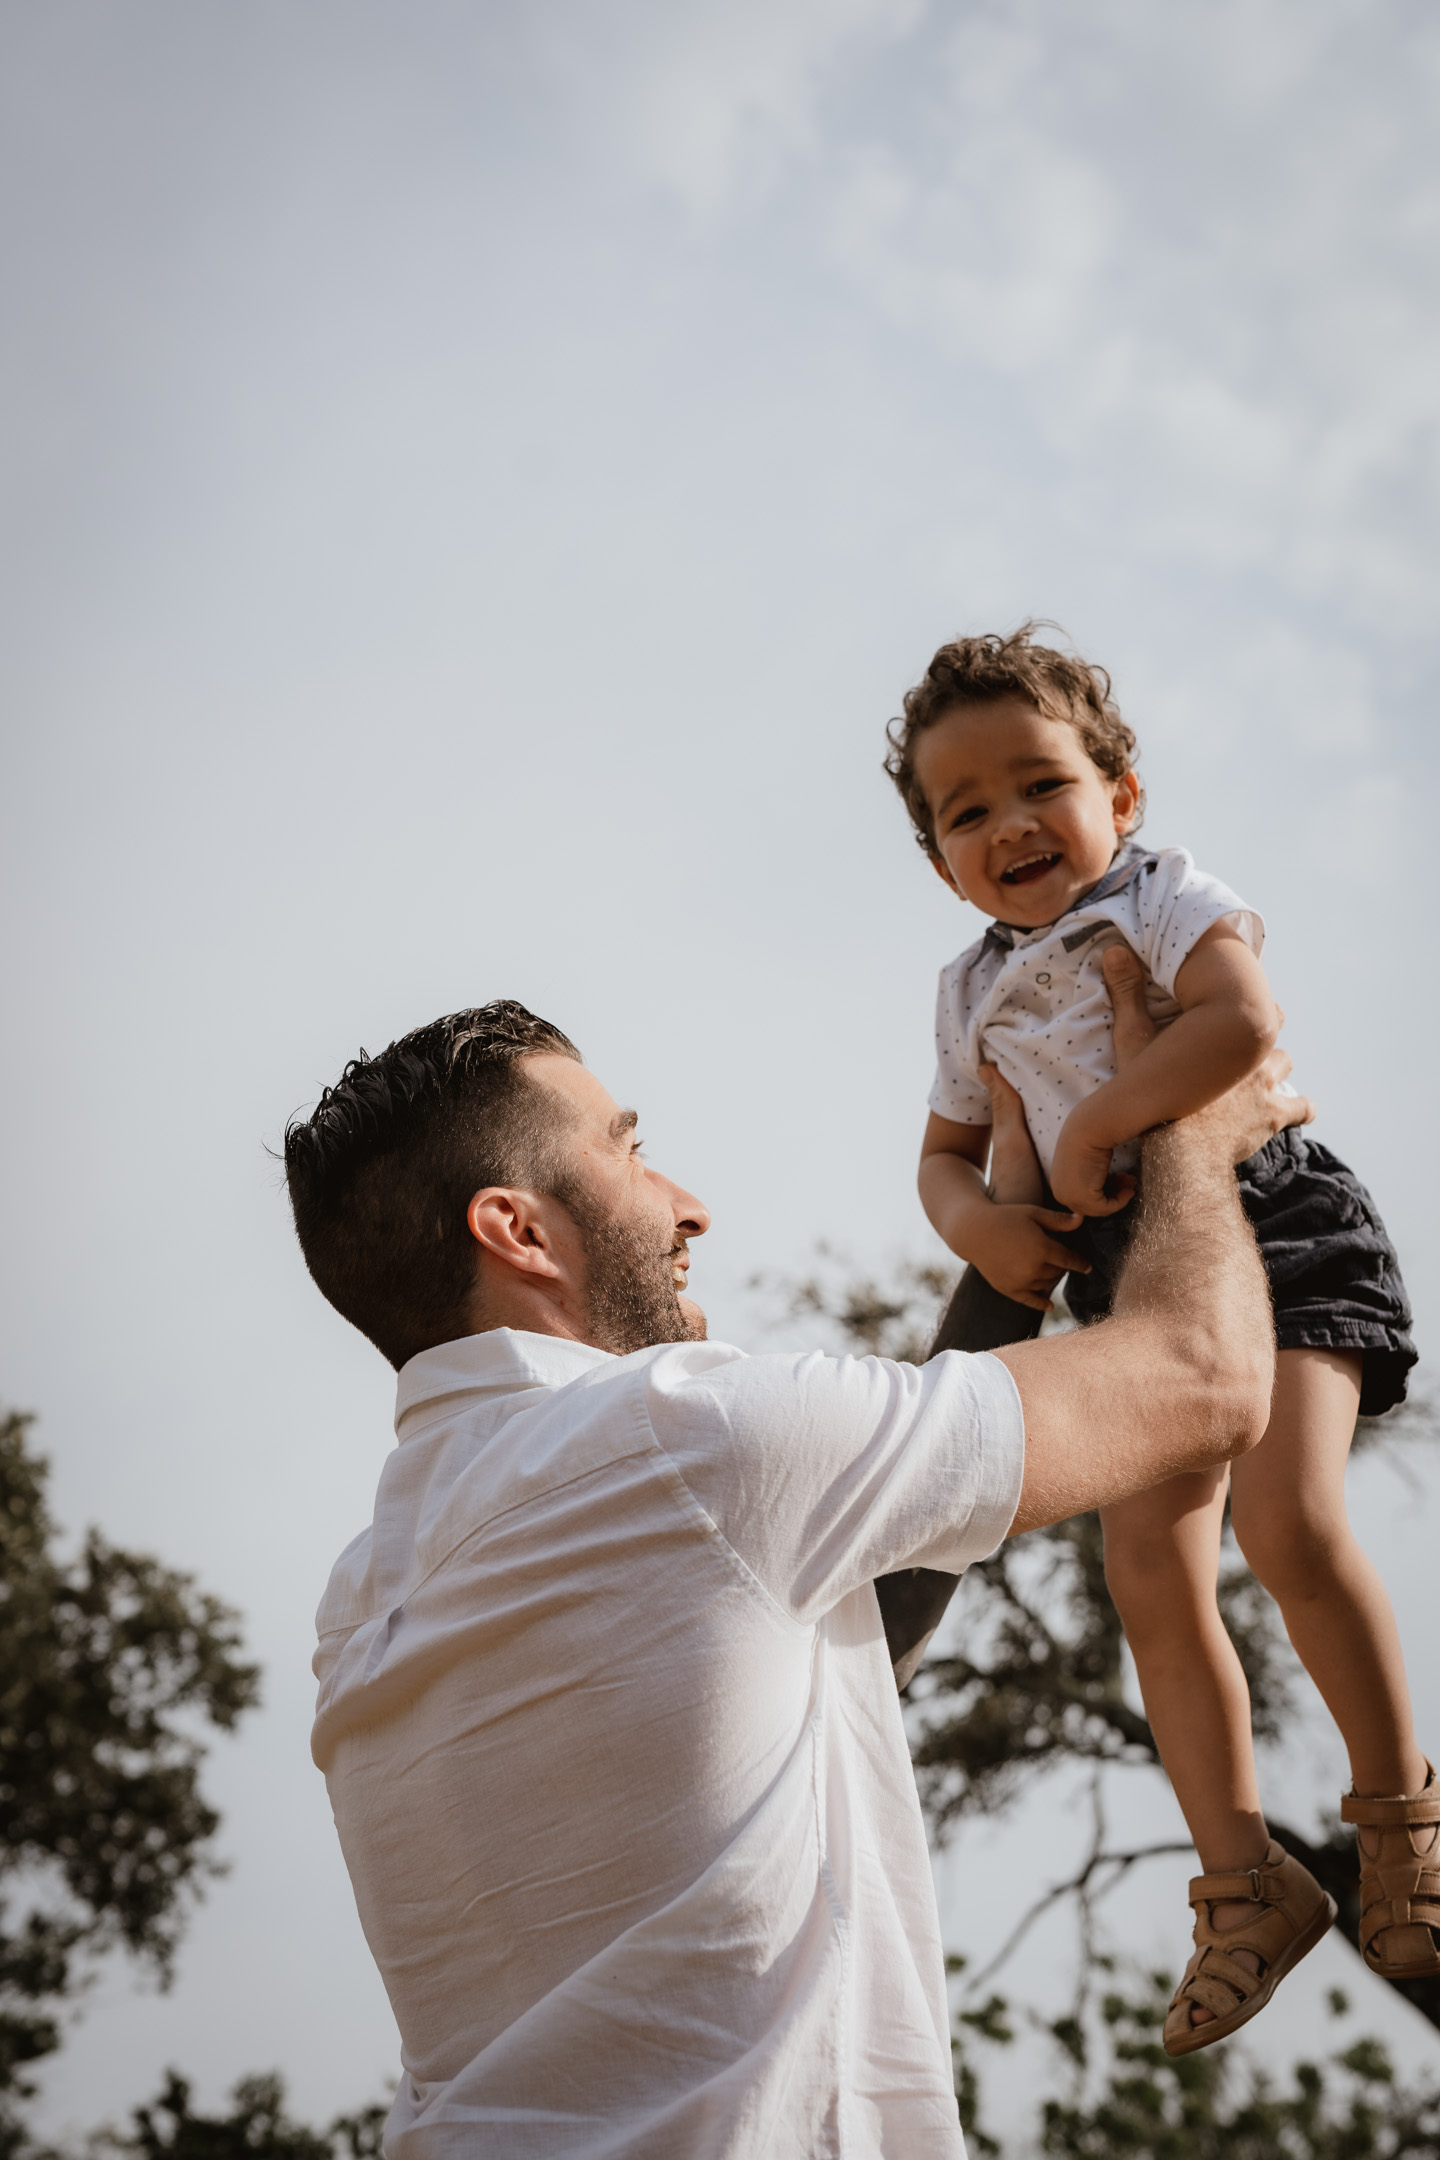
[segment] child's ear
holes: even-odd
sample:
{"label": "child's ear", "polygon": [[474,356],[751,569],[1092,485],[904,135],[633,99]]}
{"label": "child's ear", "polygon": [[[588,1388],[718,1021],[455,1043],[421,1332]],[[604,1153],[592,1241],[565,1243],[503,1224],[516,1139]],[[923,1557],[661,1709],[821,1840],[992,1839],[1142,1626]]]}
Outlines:
{"label": "child's ear", "polygon": [[929,859],[933,868],[950,890],[964,902],[966,896],[956,882],[947,864],[938,854],[930,854]]}
{"label": "child's ear", "polygon": [[1133,770],[1122,775],[1116,782],[1112,799],[1116,834],[1123,836],[1131,830],[1137,817],[1141,792],[1138,776]]}

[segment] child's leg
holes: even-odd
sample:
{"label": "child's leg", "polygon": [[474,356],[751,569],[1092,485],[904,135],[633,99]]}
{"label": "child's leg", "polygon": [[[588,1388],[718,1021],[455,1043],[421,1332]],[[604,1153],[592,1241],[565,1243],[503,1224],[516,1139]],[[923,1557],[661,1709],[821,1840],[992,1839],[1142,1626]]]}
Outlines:
{"label": "child's leg", "polygon": [[1361,1359],[1318,1349],[1281,1350],[1271,1423],[1259,1447],[1233,1465],[1232,1518],[1238,1542],[1252,1570],[1279,1605],[1293,1646],[1323,1697],[1346,1743],[1356,1793],[1365,1796],[1413,1795],[1425,1784],[1426,1764],[1415,1742],[1404,1664],[1392,1608],[1379,1576],[1349,1528],[1344,1501],[1344,1472],[1358,1411]]}
{"label": "child's leg", "polygon": [[[1206,1874],[1247,1871],[1264,1863],[1271,1842],[1260,1804],[1253,1754],[1249,1693],[1237,1654],[1218,1612],[1216,1589],[1227,1474],[1224,1470],[1184,1476],[1103,1510],[1106,1578],[1132,1652],[1151,1729]],[[1257,1918],[1264,1909],[1247,1900],[1216,1901],[1211,1914],[1216,1926],[1227,1931]],[[1235,1948],[1234,1958],[1258,1973],[1260,1961],[1249,1949]],[[1191,2004],[1190,2023],[1197,2027],[1213,2017],[1203,2005]]]}
{"label": "child's leg", "polygon": [[1216,1591],[1227,1472],[1220,1470],[1183,1476],[1103,1510],[1106,1580],[1134,1657],[1146,1713],[1205,1873],[1245,1871],[1262,1863],[1270,1837],[1260,1805],[1253,1755],[1249,1694],[1240,1662],[1217,1608]]}

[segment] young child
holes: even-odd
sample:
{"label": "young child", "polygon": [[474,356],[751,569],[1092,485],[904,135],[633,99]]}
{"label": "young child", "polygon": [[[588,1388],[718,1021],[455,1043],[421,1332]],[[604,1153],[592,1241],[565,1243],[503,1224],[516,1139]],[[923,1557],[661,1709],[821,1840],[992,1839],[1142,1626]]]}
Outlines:
{"label": "young child", "polygon": [[[1140,1134],[1212,1101],[1265,1058],[1280,1016],[1259,962],[1264,927],[1255,912],[1178,848],[1147,850],[1134,839],[1145,800],[1134,767],[1135,745],[1103,670],[1037,643],[1031,623],[1009,637],[971,637],[941,648],[891,728],[887,765],[939,877],[993,921],[940,976],[937,1071],[919,1173],[922,1202],[939,1235],[969,1263],[939,1346],[985,1348],[1037,1332],[1058,1279],[1082,1324],[1107,1313],[1129,1233]],[[1227,1483],[1235,1536],[1343,1734],[1354,1782],[1340,1812],[1358,1828],[1365,1961],[1386,1977],[1440,1974],[1440,1784],[1416,1745],[1397,1629],[1384,1588],[1345,1520],[1343,1474],[1357,1413],[1378,1414],[1402,1400],[1415,1354],[1398,1262],[1368,1192],[1327,1149],[1291,1128],[1239,1167],[1240,1192],[1272,1282],[1278,1352],[1272,1419],[1260,1446],[1225,1471],[1189,1475],[1103,1511],[1107,1581],[1130,1642],[1151,1726],[1205,1871],[1191,1883],[1195,1950],[1167,2015],[1163,2044],[1175,2056],[1220,2039],[1250,2018],[1334,1921],[1335,1904],[1269,1834],[1260,1805],[1243,1673],[1215,1601]],[[1140,964],[1155,1032],[1117,1071],[1107,975],[1116,983]]]}

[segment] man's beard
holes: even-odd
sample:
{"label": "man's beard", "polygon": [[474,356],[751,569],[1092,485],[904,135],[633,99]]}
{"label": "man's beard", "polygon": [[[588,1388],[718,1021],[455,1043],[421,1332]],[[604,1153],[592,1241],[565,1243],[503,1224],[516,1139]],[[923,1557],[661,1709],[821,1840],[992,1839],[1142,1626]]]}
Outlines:
{"label": "man's beard", "polygon": [[591,1215],[580,1223],[586,1255],[589,1342],[618,1356],[652,1345],[704,1338],[704,1317],[683,1311],[674,1281],[675,1256],[685,1248],[676,1242],[657,1252],[652,1229],[649,1233],[614,1217],[600,1221]]}

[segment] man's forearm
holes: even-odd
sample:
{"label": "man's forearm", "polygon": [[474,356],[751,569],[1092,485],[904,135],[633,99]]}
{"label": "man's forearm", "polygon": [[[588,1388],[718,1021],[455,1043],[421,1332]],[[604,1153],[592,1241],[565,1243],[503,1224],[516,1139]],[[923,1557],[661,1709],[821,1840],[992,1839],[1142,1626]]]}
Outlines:
{"label": "man's forearm", "polygon": [[1273,1337],[1267,1281],[1238,1197],[1232,1166],[1254,1128],[1238,1116],[1234,1096],[1148,1138],[1143,1146],[1141,1214],[1110,1319],[1070,1335],[1000,1351],[1019,1387],[1027,1423],[1027,1469],[1015,1529],[1031,1527],[1119,1499],[1180,1472],[1211,1466],[1255,1443],[1264,1428],[1273,1376]]}

